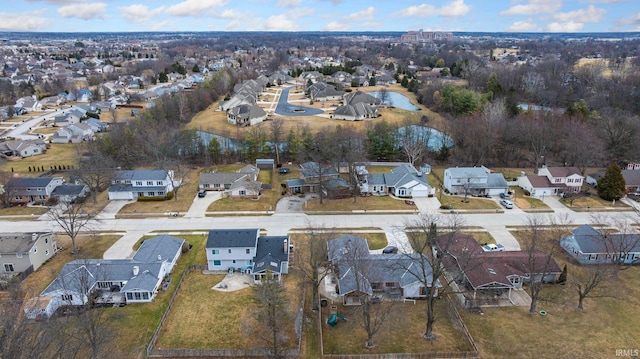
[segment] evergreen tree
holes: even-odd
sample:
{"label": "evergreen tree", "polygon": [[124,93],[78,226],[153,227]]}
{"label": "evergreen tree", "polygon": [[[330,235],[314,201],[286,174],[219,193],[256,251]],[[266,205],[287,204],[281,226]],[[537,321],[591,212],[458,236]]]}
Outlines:
{"label": "evergreen tree", "polygon": [[561,273],[558,279],[557,283],[560,284],[564,284],[567,280],[567,265],[565,264]]}
{"label": "evergreen tree", "polygon": [[192,72],[195,73],[199,73],[200,71],[200,70],[197,64],[194,64],[193,69],[192,67]]}
{"label": "evergreen tree", "polygon": [[597,191],[599,196],[603,199],[609,201],[617,200],[624,196],[626,192],[626,184],[620,167],[614,163],[611,163],[607,168],[603,177],[597,181]]}

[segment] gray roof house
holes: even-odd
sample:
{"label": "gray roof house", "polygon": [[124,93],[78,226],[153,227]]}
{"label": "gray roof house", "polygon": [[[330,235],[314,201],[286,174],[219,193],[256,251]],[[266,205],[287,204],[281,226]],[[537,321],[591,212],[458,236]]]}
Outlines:
{"label": "gray roof house", "polygon": [[[640,192],[640,170],[630,170],[624,169],[621,171],[625,181],[625,185],[627,192],[632,193],[636,193]],[[597,186],[597,181],[604,176],[604,172],[598,172],[587,175],[585,182],[593,186]]]}
{"label": "gray roof house", "polygon": [[[425,274],[420,269],[424,259],[415,254],[370,254],[367,242],[364,238],[351,235],[345,235],[328,241],[328,258],[334,268],[333,274],[338,284],[338,295],[342,300],[344,305],[360,305],[362,293],[368,296],[383,294],[393,298],[423,298],[427,296],[428,290],[434,286],[432,282],[432,272],[429,265]],[[436,293],[441,284],[436,282]],[[428,289],[424,286],[426,281]]]}
{"label": "gray roof house", "polygon": [[[167,235],[160,235],[144,241],[133,257],[128,259],[82,259],[71,261],[64,266],[59,274],[39,296],[50,298],[54,310],[63,305],[83,305],[94,299],[98,304],[101,300],[114,301],[118,303],[151,302],[157,293],[163,281],[172,271],[181,255],[184,242],[183,239]],[[114,293],[119,294],[120,298],[114,300]],[[30,310],[26,307],[25,312]]]}
{"label": "gray roof house", "polygon": [[267,117],[266,112],[260,107],[256,105],[242,104],[227,110],[227,120],[230,124],[239,126],[244,127],[248,126],[252,126],[264,121]]}
{"label": "gray roof house", "polygon": [[426,167],[422,166],[420,171],[408,164],[404,164],[392,169],[391,173],[379,174],[366,174],[365,179],[360,185],[360,192],[373,195],[390,195],[403,198],[415,198],[426,197],[434,195],[435,191],[428,183]]}
{"label": "gray roof house", "polygon": [[34,271],[38,269],[45,262],[54,256],[57,251],[56,242],[53,238],[53,233],[49,232],[17,233],[9,233],[5,232],[0,234],[0,278],[7,278],[19,273]]}
{"label": "gray roof house", "polygon": [[5,184],[4,189],[6,194],[11,197],[9,202],[15,204],[32,202],[43,203],[51,196],[54,189],[64,183],[62,177],[13,177]]}
{"label": "gray roof house", "polygon": [[318,82],[309,86],[306,91],[308,95],[312,100],[322,102],[326,101],[330,101],[341,100],[343,97],[345,92],[336,90],[336,88],[323,82]]}
{"label": "gray roof house", "polygon": [[169,194],[173,192],[174,188],[174,174],[172,170],[119,170],[114,172],[108,192],[109,200],[132,200],[141,197],[161,197],[168,198]]}
{"label": "gray roof house", "polygon": [[83,184],[66,184],[66,183],[56,187],[51,194],[52,197],[57,197],[60,201],[65,202],[73,202],[80,198],[86,198],[90,191],[88,186]]}
{"label": "gray roof house", "polygon": [[19,157],[28,157],[45,153],[47,148],[46,143],[41,139],[37,139],[33,140],[9,141],[4,142],[0,142],[0,153],[5,156],[12,157],[18,156]]}
{"label": "gray roof house", "polygon": [[209,270],[220,271],[239,271],[254,275],[254,282],[258,282],[268,274],[274,279],[281,280],[281,274],[288,274],[289,258],[293,246],[288,236],[259,236],[259,229],[216,229],[209,232],[205,248]]}
{"label": "gray roof house", "polygon": [[225,191],[226,196],[234,198],[255,198],[259,196],[262,183],[257,181],[257,179],[260,169],[252,165],[247,165],[235,173],[225,172],[201,173],[199,179],[199,189],[210,191]]}
{"label": "gray roof house", "polygon": [[501,173],[492,173],[487,167],[481,166],[479,167],[453,167],[445,169],[443,187],[452,194],[465,194],[465,192],[470,195],[496,195],[507,192],[508,188],[508,184]]}
{"label": "gray roof house", "polygon": [[569,235],[563,236],[560,240],[560,246],[571,256],[581,264],[608,264],[612,263],[627,264],[637,264],[640,260],[640,235],[636,234],[622,233],[603,233],[588,225],[583,225],[574,229]]}

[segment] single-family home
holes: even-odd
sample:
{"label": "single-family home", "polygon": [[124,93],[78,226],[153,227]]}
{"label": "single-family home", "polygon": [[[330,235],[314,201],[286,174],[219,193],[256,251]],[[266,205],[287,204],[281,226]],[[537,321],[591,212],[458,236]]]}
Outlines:
{"label": "single-family home", "polygon": [[390,173],[378,174],[366,174],[360,186],[361,193],[371,195],[391,195],[403,198],[416,198],[433,196],[435,193],[435,189],[429,185],[427,177],[427,165],[423,165],[420,170],[416,170],[411,164],[405,164],[392,169]]}
{"label": "single-family home", "polygon": [[342,100],[345,92],[336,90],[336,88],[323,82],[318,82],[309,86],[306,91],[307,95],[314,101],[322,102],[331,101],[335,101]]}
{"label": "single-family home", "polygon": [[44,203],[51,196],[54,189],[64,183],[62,177],[13,177],[4,185],[5,194],[10,198],[9,202],[13,204],[22,204],[31,202]]}
{"label": "single-family home", "polygon": [[[306,162],[300,165],[300,179],[289,180],[285,181],[286,186],[286,190],[289,194],[302,193],[315,193],[328,181],[339,179],[339,174],[334,166],[322,166],[316,162]],[[336,182],[335,184],[339,185],[340,183]]]}
{"label": "single-family home", "polygon": [[166,199],[172,196],[174,188],[174,172],[171,170],[118,170],[114,172],[108,192],[109,200],[119,200],[123,199],[128,200],[137,199],[140,197],[161,197]]}
{"label": "single-family home", "polygon": [[[625,169],[621,171],[623,177],[625,181],[625,188],[628,193],[640,193],[640,170],[633,170]],[[604,176],[604,172],[598,172],[587,175],[585,182],[590,185],[597,186],[597,181]]]}
{"label": "single-family home", "polygon": [[471,235],[460,233],[448,233],[435,238],[435,252],[442,258],[442,262],[450,277],[458,283],[469,306],[477,306],[479,296],[484,297],[488,296],[492,298],[507,293],[507,299],[513,304],[511,297],[512,290],[521,289],[524,283],[535,282],[555,283],[561,271],[554,259],[549,257],[547,253],[539,251],[485,251],[479,243]]}
{"label": "single-family home", "polygon": [[81,142],[81,139],[75,136],[74,135],[73,131],[72,131],[66,127],[64,127],[55,132],[51,138],[51,143],[77,143]]}
{"label": "single-family home", "polygon": [[560,245],[568,254],[581,264],[607,264],[611,263],[628,264],[636,264],[640,262],[640,235],[633,233],[603,233],[594,228],[589,225],[583,225],[572,230],[571,234],[564,236],[560,239]]}
{"label": "single-family home", "polygon": [[384,294],[392,298],[426,298],[435,287],[435,296],[441,285],[438,281],[433,285],[433,275],[431,265],[427,259],[417,254],[371,254],[367,243],[364,238],[351,235],[345,235],[328,241],[328,259],[332,265],[333,271],[326,279],[337,284],[337,295],[342,301],[344,305],[361,305],[363,298]]}
{"label": "single-family home", "polygon": [[465,194],[478,196],[497,195],[508,191],[508,185],[504,177],[501,173],[492,173],[487,167],[481,166],[479,167],[453,167],[445,169],[444,174],[443,186],[450,194]]}
{"label": "single-family home", "polygon": [[260,194],[262,183],[257,181],[257,179],[260,169],[252,165],[247,165],[235,173],[229,172],[221,172],[201,173],[199,179],[199,189],[209,191],[225,191],[225,195],[232,198],[257,198]]}
{"label": "single-family home", "polygon": [[93,132],[96,133],[100,132],[104,132],[108,130],[109,124],[95,118],[90,117],[80,122],[89,126],[90,126]]}
{"label": "single-family home", "polygon": [[266,120],[267,116],[266,112],[260,107],[256,105],[241,104],[228,110],[227,113],[227,119],[230,124],[235,125],[242,127],[251,126],[255,125]]}
{"label": "single-family home", "polygon": [[73,137],[81,139],[83,141],[89,141],[95,139],[95,135],[92,127],[87,124],[81,123],[69,124],[66,128],[72,132]]}
{"label": "single-family home", "polygon": [[293,249],[293,245],[288,236],[260,236],[259,229],[218,229],[209,231],[205,248],[209,271],[237,271],[254,275],[254,282],[260,282],[266,275],[270,275],[274,279],[281,280],[283,274],[287,274],[289,266],[289,256]]}
{"label": "single-family home", "polygon": [[62,202],[73,203],[79,200],[84,200],[87,196],[89,194],[90,190],[88,186],[84,184],[68,184],[64,183],[64,184],[58,186],[52,191],[51,197],[57,198]]}
{"label": "single-family home", "polygon": [[[183,239],[167,235],[160,235],[144,241],[132,258],[122,259],[79,259],[66,263],[56,278],[41,292],[40,297],[50,298],[51,303],[47,303],[48,311],[54,311],[61,306],[68,305],[80,306],[88,303],[97,304],[118,304],[151,302],[159,290],[163,282],[173,270],[183,250],[185,242]],[[30,316],[32,308],[24,307],[25,313]],[[36,308],[36,315],[41,308]]]}
{"label": "single-family home", "polygon": [[516,184],[532,197],[538,197],[554,195],[558,195],[566,193],[579,193],[585,179],[577,167],[548,167],[544,166],[538,170],[538,175],[525,175],[523,172],[518,179]]}
{"label": "single-family home", "polygon": [[41,139],[37,139],[33,140],[9,141],[4,142],[0,142],[0,153],[5,156],[10,157],[28,157],[45,153],[47,148],[46,143]]}
{"label": "single-family home", "polygon": [[36,270],[41,267],[43,263],[54,256],[58,249],[52,232],[12,233],[4,232],[0,232],[0,277],[9,277],[24,272],[29,273]]}

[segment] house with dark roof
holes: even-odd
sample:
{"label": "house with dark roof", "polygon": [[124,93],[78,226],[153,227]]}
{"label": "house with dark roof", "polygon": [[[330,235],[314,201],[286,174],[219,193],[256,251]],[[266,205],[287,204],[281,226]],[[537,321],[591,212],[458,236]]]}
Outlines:
{"label": "house with dark roof", "polygon": [[560,239],[560,246],[572,257],[579,263],[584,265],[593,264],[636,264],[640,262],[640,235],[633,233],[603,233],[588,225],[583,225],[572,230],[571,234],[564,236]]}
{"label": "house with dark roof", "polygon": [[141,197],[155,197],[167,199],[173,193],[174,187],[173,183],[174,179],[174,172],[171,170],[118,170],[114,172],[108,192],[109,200],[132,200]]}
{"label": "house with dark roof", "polygon": [[5,278],[10,277],[19,273],[35,271],[45,262],[49,259],[53,257],[58,250],[52,232],[12,233],[0,232],[0,278]]}
{"label": "house with dark roof", "polygon": [[550,167],[544,166],[538,170],[538,175],[526,175],[522,174],[517,181],[519,187],[528,192],[531,197],[539,197],[553,195],[559,195],[567,193],[578,193],[584,183],[584,179],[578,167]]}
{"label": "house with dark roof", "polygon": [[[328,259],[332,265],[333,271],[327,280],[337,281],[338,295],[344,305],[361,305],[363,296],[385,295],[391,298],[425,298],[430,290],[435,287],[436,294],[441,285],[438,281],[434,286],[432,279],[432,269],[419,254],[371,254],[365,238],[351,235],[345,235],[328,241]],[[422,264],[427,264],[426,270],[422,272]]]}
{"label": "house with dark roof", "polygon": [[329,193],[325,185],[330,183],[332,193],[336,193],[343,192],[343,187],[346,182],[339,180],[339,172],[334,166],[326,165],[321,165],[316,162],[311,161],[300,164],[300,179],[285,180],[286,189],[287,193],[291,194],[300,193],[317,193],[320,189],[324,190],[324,193]]}
{"label": "house with dark roof", "polygon": [[[64,305],[73,305],[77,306],[105,301],[104,304],[117,303],[138,303],[151,302],[156,295],[163,281],[173,270],[182,252],[185,241],[183,239],[167,235],[161,235],[145,240],[132,258],[122,259],[79,259],[66,263],[56,278],[41,292],[40,297],[51,298],[48,307],[52,312]],[[31,307],[24,307],[25,313],[30,316]]]}
{"label": "house with dark roof", "polygon": [[3,156],[12,157],[28,157],[45,153],[47,148],[46,143],[41,139],[37,139],[33,140],[29,140],[11,141],[0,142],[0,152]]}
{"label": "house with dark roof", "polygon": [[378,117],[378,111],[377,107],[381,104],[381,100],[364,92],[357,91],[345,95],[344,99],[344,103],[342,106],[338,106],[331,116],[331,118],[353,121],[363,120]]}
{"label": "house with dark roof", "polygon": [[360,186],[361,193],[379,196],[382,195],[391,195],[402,198],[416,198],[433,196],[436,190],[429,185],[427,177],[427,165],[421,166],[420,170],[416,170],[411,164],[405,164],[392,169],[390,173],[378,174],[366,174]]}
{"label": "house with dark roof", "polygon": [[227,120],[230,124],[242,127],[252,126],[264,121],[267,117],[267,113],[260,107],[254,104],[253,105],[247,104],[241,104],[227,110]]}
{"label": "house with dark roof", "polygon": [[209,231],[205,248],[209,271],[237,271],[253,275],[254,282],[260,282],[265,276],[269,275],[274,279],[281,280],[281,276],[288,273],[289,259],[293,246],[288,236],[260,236],[258,229],[218,229]]}
{"label": "house with dark roof", "polygon": [[556,281],[561,271],[555,260],[545,253],[538,251],[485,251],[472,235],[460,233],[453,233],[438,236],[435,240],[437,253],[441,258],[447,272],[465,291],[464,296],[473,307],[478,295],[501,295],[506,291],[508,300],[512,303],[511,296],[512,290],[521,289],[524,283],[541,281],[551,283]]}
{"label": "house with dark roof", "polygon": [[[621,170],[623,177],[625,181],[625,188],[628,193],[640,193],[640,170],[634,169],[635,170],[626,169]],[[593,186],[597,186],[597,181],[604,176],[604,172],[603,171],[594,173],[587,175],[586,179],[586,183]]]}
{"label": "house with dark roof", "polygon": [[314,101],[322,102],[331,101],[342,100],[345,92],[336,90],[336,88],[323,82],[318,82],[309,86],[306,90],[307,95]]}
{"label": "house with dark roof", "polygon": [[84,184],[67,184],[65,183],[55,188],[50,196],[58,198],[59,201],[64,202],[72,203],[78,200],[86,198],[90,191],[89,187]]}
{"label": "house with dark roof", "polygon": [[39,203],[44,203],[51,196],[54,189],[64,183],[63,177],[13,177],[5,184],[4,188],[6,195],[10,198],[9,202],[12,204],[20,204],[32,202]]}
{"label": "house with dark roof", "polygon": [[262,183],[256,180],[260,171],[258,167],[251,165],[247,165],[235,173],[231,172],[219,172],[201,173],[199,179],[199,189],[207,191],[224,191],[226,196],[232,198],[257,198],[260,194]]}
{"label": "house with dark roof", "polygon": [[465,194],[478,196],[493,195],[497,195],[508,192],[508,185],[504,177],[501,173],[494,173],[489,169],[483,166],[478,167],[453,167],[445,169],[444,176],[443,186],[450,194]]}

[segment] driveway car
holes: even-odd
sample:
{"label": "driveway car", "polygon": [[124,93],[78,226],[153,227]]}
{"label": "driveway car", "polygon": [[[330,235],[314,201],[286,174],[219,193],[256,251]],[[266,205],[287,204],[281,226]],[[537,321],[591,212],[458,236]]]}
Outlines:
{"label": "driveway car", "polygon": [[503,200],[500,200],[500,204],[507,209],[512,209],[513,207],[513,203],[509,200],[505,199],[501,199]]}
{"label": "driveway car", "polygon": [[206,191],[204,190],[199,190],[197,194],[199,198],[205,197],[206,195]]}
{"label": "driveway car", "polygon": [[387,247],[383,249],[382,253],[385,254],[397,254],[398,250],[398,248],[394,246],[387,246]]}
{"label": "driveway car", "polygon": [[501,244],[487,244],[483,246],[482,245],[482,249],[487,252],[498,251],[500,252],[505,250],[505,247]]}
{"label": "driveway car", "polygon": [[510,199],[511,197],[512,196],[508,193],[500,193],[499,196],[501,199]]}

